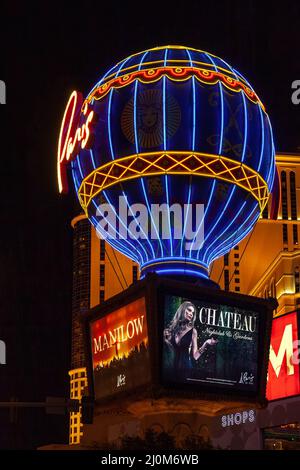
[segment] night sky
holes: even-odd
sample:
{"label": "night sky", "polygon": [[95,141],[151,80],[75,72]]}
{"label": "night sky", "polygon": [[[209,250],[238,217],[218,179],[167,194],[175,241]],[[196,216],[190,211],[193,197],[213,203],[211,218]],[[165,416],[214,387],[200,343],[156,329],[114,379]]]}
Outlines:
{"label": "night sky", "polygon": [[[60,123],[67,100],[73,88],[79,90],[85,95],[108,68],[130,54],[156,46],[170,44],[180,44],[206,50],[225,59],[247,77],[265,105],[273,126],[277,151],[300,152],[300,106],[293,105],[291,99],[291,83],[300,78],[299,42],[300,28],[300,3],[296,0],[257,6],[264,2],[244,1],[201,1],[175,2],[168,9],[164,2],[85,2],[61,4],[41,2],[33,6],[15,1],[0,7],[0,79],[7,83],[7,105],[0,106],[1,166],[0,202],[1,206],[0,283],[1,300],[0,321],[0,339],[5,340],[7,348],[7,366],[0,365],[0,401],[16,397],[20,400],[44,400],[48,395],[64,396],[68,394],[68,370],[70,361],[71,297],[72,263],[72,235],[70,221],[77,206],[74,192],[65,197],[59,196],[56,179],[56,150]],[[23,447],[32,448],[42,444],[67,441],[67,426],[62,417],[46,416],[43,411],[23,410],[15,421],[10,422],[8,410],[0,410],[0,427],[6,431],[0,435],[0,447]]]}

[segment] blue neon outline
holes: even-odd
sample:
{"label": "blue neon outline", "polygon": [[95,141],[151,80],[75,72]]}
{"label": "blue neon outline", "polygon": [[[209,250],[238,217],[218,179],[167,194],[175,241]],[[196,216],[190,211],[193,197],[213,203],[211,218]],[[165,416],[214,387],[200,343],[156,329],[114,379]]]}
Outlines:
{"label": "blue neon outline", "polygon": [[94,169],[96,169],[96,166],[93,153],[92,149],[90,149],[90,154],[93,166]]}
{"label": "blue neon outline", "polygon": [[[222,245],[222,247],[215,247],[210,254],[208,259],[210,260],[208,264],[212,263],[211,262],[212,256],[214,259],[214,253],[218,253],[220,251],[224,252],[225,248],[229,252],[228,247],[233,246],[229,241],[232,237],[234,246],[238,244],[237,240],[241,237],[245,226],[249,225],[253,226],[253,225],[258,218],[259,216],[259,209],[258,204],[256,201],[252,201],[253,205],[253,209],[249,211],[248,215],[244,221],[239,227],[236,232],[228,236],[227,238]],[[248,224],[249,218],[250,220],[254,213],[254,215],[253,220],[249,223]]]}
{"label": "blue neon outline", "polygon": [[[243,102],[244,114],[244,136],[243,149],[241,162],[243,162],[245,157],[246,151],[246,146],[248,138],[248,117],[247,106],[245,100],[244,92],[242,90],[241,93]],[[236,72],[225,60],[221,59],[220,59],[229,69],[235,77],[238,81],[240,79],[239,78]],[[253,88],[250,85],[249,88]],[[248,82],[244,79],[247,83],[248,85]]]}
{"label": "blue neon outline", "polygon": [[276,169],[275,158],[275,146],[274,142],[273,131],[271,123],[269,117],[267,113],[265,113],[268,121],[270,131],[272,147],[272,165],[270,165],[272,168],[272,174],[270,182],[268,179],[270,176],[270,172],[267,179],[267,181],[270,191],[272,190],[274,182]]}
{"label": "blue neon outline", "polygon": [[[107,120],[108,118],[108,128],[109,140],[111,156],[112,160],[115,160],[113,147],[111,137],[111,118],[110,120],[111,112],[111,106],[114,89],[111,89],[109,97],[109,106]],[[124,62],[120,64],[118,71],[117,71],[115,76],[117,77],[122,69],[130,58],[132,57],[130,55]],[[147,241],[149,245],[152,252],[153,257],[155,256],[154,251],[152,245],[149,241],[148,237],[145,233],[141,226],[141,232],[146,236],[145,241]],[[149,259],[149,256],[145,248],[138,238],[134,237],[144,251],[146,255],[147,259]],[[134,215],[130,206],[130,204],[128,204],[128,207],[136,223],[137,223],[136,218]],[[122,189],[122,193],[128,202],[128,195],[127,197]]]}
{"label": "blue neon outline", "polygon": [[[195,79],[193,75],[192,79],[193,99],[193,124],[192,145],[192,150],[194,153],[195,147],[195,142],[196,120],[196,109],[195,88]],[[186,226],[189,213],[189,208],[191,195],[192,185],[191,183],[192,177],[190,177],[189,187],[188,198],[188,208],[185,219],[184,224],[182,238],[180,248],[180,254],[182,257],[184,238],[186,241],[185,234]],[[193,67],[193,63],[189,50],[185,50],[189,58],[191,67]]]}
{"label": "blue neon outline", "polygon": [[[77,178],[77,174],[72,161],[71,163],[72,173],[76,191],[78,194],[78,189],[80,185]],[[127,248],[120,244],[121,248],[116,248],[120,251],[125,255],[130,257],[132,260],[132,255],[130,251],[129,250],[127,254]],[[79,161],[77,161],[78,167],[81,174],[82,175],[81,165],[80,167]],[[96,227],[99,225],[98,220],[97,222],[97,226],[93,225],[96,231],[99,230],[100,234],[101,233],[99,229]],[[97,210],[98,208],[93,198],[92,202]],[[96,221],[96,217],[95,216],[88,217],[91,221],[92,217],[94,217]],[[116,228],[112,227],[116,234],[117,234]],[[136,257],[134,257],[134,261],[138,262]],[[141,261],[143,263],[143,259],[140,255]],[[110,226],[112,225],[107,221]],[[102,213],[102,217],[104,218],[103,215]]]}
{"label": "blue neon outline", "polygon": [[[215,244],[224,234],[231,226],[235,221],[242,211],[247,203],[247,200],[245,200],[234,217],[218,236],[214,238],[213,242],[210,245],[209,249],[213,251],[218,247],[216,247],[212,250],[212,249]],[[206,260],[206,256],[205,256],[202,258]],[[223,246],[223,243],[222,244]]]}
{"label": "blue neon outline", "polygon": [[[220,96],[221,98],[221,118],[222,140],[221,138],[220,141],[219,154],[221,154],[222,147],[223,143],[224,121],[224,102],[222,86],[219,81]],[[231,193],[227,202],[217,221],[214,226],[209,232],[207,236],[205,236],[204,241],[202,246],[203,248],[206,242],[207,242],[212,230],[214,230],[220,219],[224,213],[228,205],[228,204],[232,197],[236,188],[236,186],[235,186],[231,189]],[[214,66],[214,67],[217,72],[217,67],[213,59],[207,54],[205,54]],[[207,251],[210,249],[210,246],[209,245],[203,256],[205,259]],[[245,149],[245,143],[247,139],[247,137],[246,136],[246,140],[244,136],[244,151]],[[199,258],[200,249],[198,251],[198,256]],[[227,64],[225,65],[228,65],[230,69],[231,67]],[[243,157],[244,159],[244,153],[243,155],[242,159]],[[243,98],[244,100],[244,97],[242,93]],[[244,111],[245,113],[245,109],[244,107]]]}
{"label": "blue neon outline", "polygon": [[[199,226],[193,239],[191,247],[189,251],[189,257],[192,257],[190,253],[195,250],[192,249],[196,238],[198,234],[200,229],[202,226],[206,216],[208,210],[210,206],[211,201],[214,191],[216,183],[216,179],[214,178],[210,188],[210,194],[209,198],[208,203],[205,209],[204,216]],[[198,258],[200,249],[198,249],[197,256],[197,260]],[[204,245],[204,242],[202,246],[201,249]],[[205,243],[205,240],[204,241]]]}
{"label": "blue neon outline", "polygon": [[[193,124],[192,143],[192,149],[194,152],[195,148],[195,140],[196,122],[196,108],[195,89],[195,78],[196,77],[192,76],[192,81],[193,99]],[[193,67],[193,62],[189,50],[186,50],[187,55],[188,55],[191,67]]]}
{"label": "blue neon outline", "polygon": [[[231,193],[225,205],[213,227],[210,229],[209,233],[205,236],[204,241],[202,246],[204,247],[205,242],[206,243],[210,236],[213,231],[214,231],[220,220],[224,214],[230,202],[236,188],[236,186],[234,186],[231,191]],[[204,253],[204,254],[202,258],[205,259],[207,251],[210,249],[210,244]],[[200,248],[198,251],[198,255],[200,250]]]}
{"label": "blue neon outline", "polygon": [[[108,106],[107,122],[110,151],[112,160],[116,159],[115,158],[112,140],[111,131],[111,110],[112,100],[114,92],[114,88],[112,88],[109,93]],[[126,64],[131,57],[130,55],[119,67],[119,68],[116,73],[115,77],[118,77],[119,74],[124,65]]]}
{"label": "blue neon outline", "polygon": [[[256,222],[258,220],[259,214],[259,210],[258,212],[253,218],[253,220],[249,223],[247,227],[245,229],[245,224],[253,214],[254,211],[258,209],[257,203],[243,224],[238,230],[238,232],[240,232],[242,228],[242,232],[240,235],[236,234],[232,234],[226,241],[226,245],[224,246],[218,251],[216,247],[212,254],[210,254],[209,263],[209,265],[216,259],[225,254],[229,252],[232,248],[234,246],[238,245],[239,242],[244,239],[253,228],[253,226]],[[228,241],[233,237],[234,237],[233,244],[232,242],[228,243]]]}
{"label": "blue neon outline", "polygon": [[79,170],[82,180],[84,179],[83,172],[82,172],[80,160],[79,155],[78,156],[77,154],[76,159],[78,166]]}
{"label": "blue neon outline", "polygon": [[[117,65],[115,65],[109,69],[95,85],[90,91],[87,96],[87,98],[91,95],[96,88],[101,85],[101,84],[108,75],[116,68],[117,68]],[[132,57],[131,55],[128,59]]]}
{"label": "blue neon outline", "polygon": [[[185,262],[185,258],[181,257],[168,256],[170,257],[159,258],[155,258],[144,263],[143,262],[143,267],[146,267],[154,263],[164,262],[169,261],[176,261],[180,262],[184,264]],[[199,260],[195,258],[187,258],[188,262],[194,262],[195,264],[199,264],[199,267],[203,267],[207,269],[208,269],[208,264]]]}
{"label": "blue neon outline", "polygon": [[74,161],[71,161],[71,169],[73,180],[75,187],[77,198],[78,196],[78,191],[80,186],[80,182],[79,184],[76,171],[74,164]]}
{"label": "blue neon outline", "polygon": [[[163,141],[164,151],[168,150],[167,149],[166,134],[167,134],[166,129],[166,78],[164,75],[163,80]],[[170,247],[171,257],[173,254],[173,236],[171,228],[171,220],[170,216],[169,199],[169,188],[168,175],[165,175],[164,181],[165,179],[166,198],[168,209],[168,219],[170,238]],[[166,48],[164,55],[164,66],[166,66],[167,62],[168,49]]]}
{"label": "blue neon outline", "polygon": [[[108,203],[111,207],[117,218],[122,224],[126,229],[124,222],[120,220],[120,218],[115,209],[113,203],[112,205],[105,191],[103,191],[103,193]],[[135,246],[127,239],[126,240],[126,241],[132,248],[136,250],[137,254],[141,257],[141,262],[145,262],[142,256],[137,250]],[[95,168],[95,163],[92,149],[90,149],[91,158],[94,165],[94,170]],[[96,209],[96,211],[99,210],[99,206],[97,206],[95,201],[96,200],[92,199],[92,203],[93,203]],[[125,246],[124,248],[123,244],[119,244],[122,248],[123,249],[118,251],[126,250],[127,252],[127,247]],[[114,229],[117,235],[120,236],[119,232],[118,231]],[[127,228],[128,231],[133,235],[129,229]],[[131,253],[130,249],[127,253]],[[126,254],[131,258],[131,255]],[[104,218],[103,214],[100,215]],[[135,260],[138,258],[134,258]]]}
{"label": "blue neon outline", "polygon": [[[132,252],[127,246],[122,243],[116,238],[115,240],[108,237],[107,239],[110,244],[110,240],[114,240],[114,244],[117,246],[120,246],[120,250],[118,247],[118,249],[131,258],[131,254]],[[93,198],[92,203],[96,210],[96,214],[97,216],[97,211],[99,212],[101,217],[108,223],[108,225],[112,227],[115,232],[117,236],[120,236],[119,232],[113,227],[100,210],[96,203],[94,199]],[[126,243],[128,243],[140,256],[141,262],[145,262],[141,254],[137,251],[135,246],[127,239],[126,238]],[[116,218],[120,221],[120,219],[114,207],[111,203],[107,201],[110,205],[112,209],[115,214]],[[108,199],[106,195],[105,193],[106,200],[107,199]],[[99,224],[98,220],[97,222],[97,226]]]}
{"label": "blue neon outline", "polygon": [[[220,136],[220,140],[218,154],[221,155],[222,153],[223,144],[224,132],[224,101],[222,85],[219,81],[218,85],[220,94],[221,114],[221,123]],[[213,59],[209,54],[205,53],[204,54],[213,65],[214,69],[218,72],[218,69]]]}
{"label": "blue neon outline", "polygon": [[248,136],[248,115],[247,108],[245,100],[245,97],[243,92],[241,92],[243,102],[244,116],[244,138],[242,155],[241,162],[243,162],[245,158],[246,154],[246,148]]}
{"label": "blue neon outline", "polygon": [[[111,245],[113,249],[115,249],[139,264],[141,264],[140,263],[137,257],[136,258],[131,250],[127,251],[127,250],[123,245],[119,246],[117,239],[109,238],[104,235],[103,238],[104,239]],[[99,226],[99,221],[97,221],[96,216],[93,215],[88,218],[92,221],[93,228],[102,235],[102,232]],[[100,210],[99,211],[104,219],[103,215]],[[117,231],[113,228],[117,234]]]}
{"label": "blue neon outline", "polygon": [[262,137],[261,144],[261,148],[259,164],[257,170],[257,172],[259,172],[261,167],[263,155],[264,154],[265,138],[265,130],[263,118],[263,114],[260,106],[259,105],[259,110],[261,121],[261,139]]}
{"label": "blue neon outline", "polygon": [[[158,269],[154,271],[158,274],[161,273],[173,273],[171,274],[178,273],[189,273],[196,276],[206,279],[208,279],[208,274],[207,276],[204,274],[197,271],[192,270],[188,269]],[[145,276],[145,274],[143,274],[142,273],[141,278],[142,280]]]}
{"label": "blue neon outline", "polygon": [[[163,255],[164,257],[164,252],[161,239],[159,235],[159,232],[155,223],[154,222],[152,215],[148,198],[143,178],[140,178],[140,180],[145,200],[147,207],[149,215],[150,213],[151,223],[152,223],[156,233],[158,242],[159,242],[162,257]],[[137,80],[135,84],[134,99],[134,124],[135,142],[136,152],[138,155],[139,151],[138,136],[137,131],[136,114],[137,110],[136,103],[138,86],[138,82]],[[146,55],[147,55],[149,51],[146,51],[142,57],[138,67],[138,70],[140,70],[144,59]],[[151,232],[151,227],[150,230]]]}
{"label": "blue neon outline", "polygon": [[[132,235],[132,239],[135,240],[137,240],[144,251],[144,252],[146,256],[147,260],[149,259],[148,254],[141,242],[138,240],[124,223],[120,216],[119,216],[115,210],[114,206],[111,202],[106,192],[107,191],[103,191],[104,196],[110,206],[114,208],[113,209],[119,221],[128,232],[129,233]],[[126,240],[126,241],[137,253],[140,257],[143,263],[147,262],[143,259],[143,258],[142,254],[137,250],[136,246],[127,239]]]}

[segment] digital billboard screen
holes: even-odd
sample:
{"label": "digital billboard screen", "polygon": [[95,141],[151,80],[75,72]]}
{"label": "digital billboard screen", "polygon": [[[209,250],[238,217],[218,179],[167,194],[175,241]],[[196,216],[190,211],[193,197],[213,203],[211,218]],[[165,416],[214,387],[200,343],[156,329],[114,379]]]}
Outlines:
{"label": "digital billboard screen", "polygon": [[162,380],[166,386],[175,384],[193,388],[200,388],[208,391],[248,393],[253,395],[258,391],[260,379],[261,367],[259,363],[259,336],[263,335],[261,318],[259,312],[221,303],[217,300],[211,301],[165,293],[163,303],[163,318],[164,322],[162,356]]}
{"label": "digital billboard screen", "polygon": [[268,373],[267,390],[267,400],[274,400],[300,394],[299,348],[299,313],[293,312],[273,319],[272,326]]}
{"label": "digital billboard screen", "polygon": [[96,399],[100,399],[117,394],[119,391],[131,390],[150,381],[150,373],[148,343],[148,334],[145,301],[145,297],[142,297],[114,310],[102,317],[90,322],[90,331],[92,362],[94,385],[94,394]]}

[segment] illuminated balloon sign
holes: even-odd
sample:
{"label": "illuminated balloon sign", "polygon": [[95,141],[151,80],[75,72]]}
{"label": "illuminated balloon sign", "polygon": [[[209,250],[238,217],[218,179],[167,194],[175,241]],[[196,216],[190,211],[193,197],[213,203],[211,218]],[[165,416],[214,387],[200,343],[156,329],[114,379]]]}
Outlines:
{"label": "illuminated balloon sign", "polygon": [[[142,277],[149,272],[207,277],[210,264],[237,244],[251,231],[268,201],[275,177],[275,154],[270,121],[263,104],[248,81],[234,68],[222,59],[203,51],[181,46],[167,46],[152,49],[132,55],[108,70],[83,100],[80,94],[73,92],[68,103],[63,119],[58,146],[58,179],[60,192],[66,190],[66,163],[70,163],[74,184],[81,206],[95,228],[103,236],[105,223],[110,231],[108,241],[113,247],[140,264]],[[139,225],[139,230],[131,230],[128,237],[122,236],[122,230],[127,223],[116,208],[120,197],[125,198],[133,221],[139,223],[139,213],[135,206],[142,203],[147,210],[150,228]],[[183,211],[179,221],[174,214],[174,207],[195,207],[198,203],[204,207],[204,217],[193,225],[194,235],[186,244],[189,210]],[[164,208],[168,229],[168,237],[162,237],[160,224],[150,211],[154,203]],[[112,224],[102,205],[112,206],[117,224]],[[197,245],[200,230],[204,230],[203,243]],[[178,226],[182,227],[182,236],[177,238]]]}

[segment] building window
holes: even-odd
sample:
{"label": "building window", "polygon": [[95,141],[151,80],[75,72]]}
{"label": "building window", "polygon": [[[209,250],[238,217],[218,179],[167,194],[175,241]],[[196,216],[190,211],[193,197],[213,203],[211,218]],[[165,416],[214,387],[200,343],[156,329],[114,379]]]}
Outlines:
{"label": "building window", "polygon": [[239,275],[240,273],[240,271],[239,270],[235,270],[234,273],[235,275]]}
{"label": "building window", "polygon": [[102,264],[100,266],[100,286],[104,286],[105,284],[105,266],[106,265]]}
{"label": "building window", "polygon": [[264,209],[262,213],[262,218],[264,219],[268,219],[268,204],[267,204]]}
{"label": "building window", "polygon": [[299,268],[300,267],[296,266],[294,274],[295,282],[295,293],[299,293],[300,291],[300,283]]}
{"label": "building window", "polygon": [[297,220],[297,204],[296,193],[296,189],[295,172],[291,172],[290,175],[290,188],[291,208],[291,219],[293,220]]}
{"label": "building window", "polygon": [[283,242],[284,244],[288,244],[288,231],[287,224],[283,224],[282,229],[283,227]]}
{"label": "building window", "polygon": [[225,291],[229,291],[229,272],[226,268],[226,270],[224,270],[224,289]]}
{"label": "building window", "polygon": [[239,262],[234,262],[234,266],[237,267],[239,267]]}
{"label": "building window", "polygon": [[239,258],[239,254],[238,253],[234,253],[234,258]]}
{"label": "building window", "polygon": [[234,250],[239,250],[239,246],[238,245],[234,247]]}
{"label": "building window", "polygon": [[132,269],[132,282],[135,283],[137,282],[138,276],[138,270],[137,266],[133,266]]}
{"label": "building window", "polygon": [[298,229],[297,225],[293,225],[293,241],[294,245],[298,245]]}
{"label": "building window", "polygon": [[287,184],[286,173],[287,172],[283,171],[281,173],[281,184],[282,204],[282,219],[286,220],[288,219],[288,215],[287,196]]}
{"label": "building window", "polygon": [[228,266],[229,264],[229,254],[228,253],[224,255],[224,266]]}
{"label": "building window", "polygon": [[102,303],[105,299],[105,291],[104,290],[100,290],[100,303]]}
{"label": "building window", "polygon": [[100,240],[100,260],[103,261],[105,260],[105,240]]}
{"label": "building window", "polygon": [[276,288],[275,281],[273,278],[270,284],[270,293],[271,297],[276,298]]}
{"label": "building window", "polygon": [[235,283],[240,283],[240,278],[235,278]]}
{"label": "building window", "polygon": [[235,289],[236,292],[240,292],[240,287],[238,286],[236,286]]}

